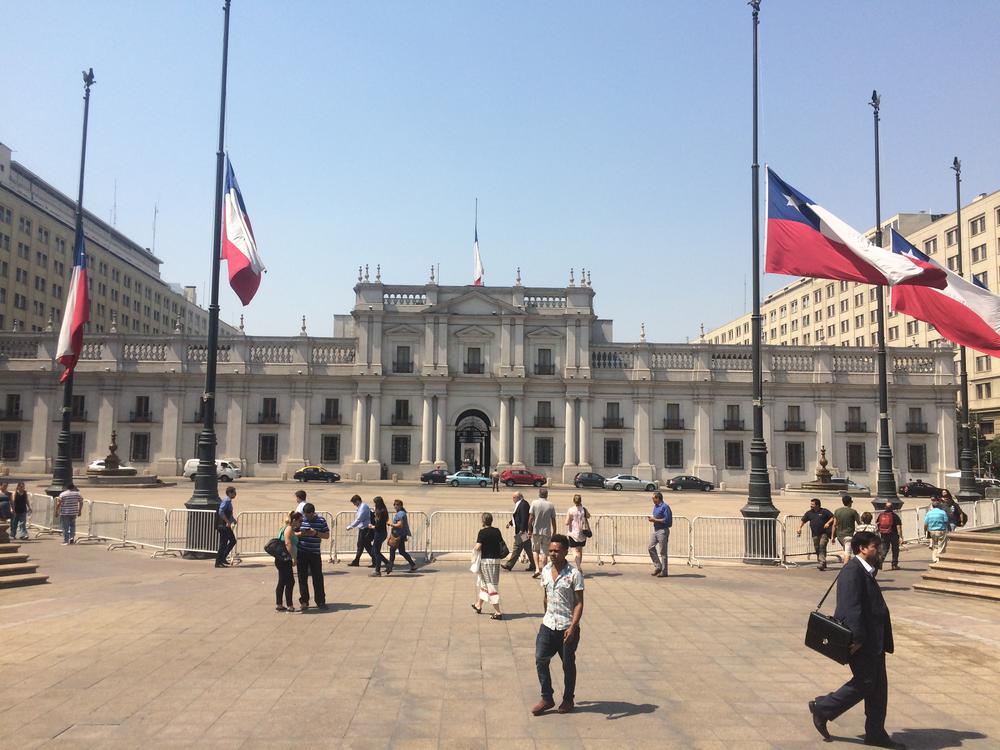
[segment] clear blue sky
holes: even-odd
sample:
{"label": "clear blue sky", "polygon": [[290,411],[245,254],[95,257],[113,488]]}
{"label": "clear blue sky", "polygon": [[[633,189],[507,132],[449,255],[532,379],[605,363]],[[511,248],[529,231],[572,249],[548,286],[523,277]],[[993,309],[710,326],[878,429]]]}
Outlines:
{"label": "clear blue sky", "polygon": [[[333,315],[350,309],[357,265],[381,263],[386,283],[424,283],[434,262],[446,284],[471,283],[474,199],[480,198],[479,235],[488,284],[509,285],[519,264],[525,285],[565,285],[570,266],[591,268],[598,313],[615,320],[617,340],[637,340],[641,320],[653,341],[682,341],[743,311],[750,280],[751,14],[743,0],[684,2],[286,2],[233,0],[226,140],[269,272],[246,314],[249,333],[294,335],[304,314],[312,335],[331,335]],[[874,224],[871,90],[882,93],[883,213],[954,208],[952,156],[963,159],[964,196],[1000,189],[1000,48],[996,43],[1000,6],[993,0],[848,2],[764,0],[761,16],[762,83],[761,156],[786,179],[860,230]],[[221,0],[159,2],[11,0],[4,6],[4,100],[0,136],[18,160],[61,189],[75,196],[82,108],[81,69],[94,66],[85,205],[109,219],[117,180],[117,228],[151,246],[154,204],[159,206],[155,249],[167,280],[207,287],[210,268],[222,29]],[[225,283],[221,294],[223,319],[234,323],[244,309]],[[788,280],[765,277],[765,292]]]}

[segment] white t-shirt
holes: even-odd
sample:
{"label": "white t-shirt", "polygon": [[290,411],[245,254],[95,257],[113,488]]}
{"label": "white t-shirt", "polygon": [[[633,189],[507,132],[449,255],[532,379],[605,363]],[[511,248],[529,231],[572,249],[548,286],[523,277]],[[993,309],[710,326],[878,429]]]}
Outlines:
{"label": "white t-shirt", "polygon": [[556,513],[555,507],[549,500],[542,498],[537,498],[530,504],[530,512],[534,518],[532,533],[541,536],[551,536]]}

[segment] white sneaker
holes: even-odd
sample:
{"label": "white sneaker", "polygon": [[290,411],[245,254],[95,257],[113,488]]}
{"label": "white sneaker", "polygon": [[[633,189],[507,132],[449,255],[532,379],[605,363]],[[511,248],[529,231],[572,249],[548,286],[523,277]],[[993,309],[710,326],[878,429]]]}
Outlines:
{"label": "white sneaker", "polygon": [[61,546],[68,546],[69,544],[68,542],[65,542],[61,543]]}

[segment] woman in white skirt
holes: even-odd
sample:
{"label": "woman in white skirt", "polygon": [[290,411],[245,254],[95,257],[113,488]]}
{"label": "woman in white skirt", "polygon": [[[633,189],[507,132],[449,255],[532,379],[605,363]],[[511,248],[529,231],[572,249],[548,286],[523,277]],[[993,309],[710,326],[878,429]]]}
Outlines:
{"label": "woman in white skirt", "polygon": [[590,513],[582,504],[582,496],[576,493],[573,497],[573,505],[568,509],[565,520],[569,542],[574,554],[575,567],[582,573],[582,563],[583,549],[588,538]]}
{"label": "woman in white skirt", "polygon": [[499,590],[500,560],[505,556],[501,553],[504,542],[500,531],[492,526],[493,520],[492,513],[482,513],[482,527],[478,534],[474,552],[480,556],[477,572],[477,582],[478,594],[476,603],[471,605],[477,613],[481,613],[483,602],[489,602],[495,610],[490,619],[499,620],[503,618],[500,606]]}

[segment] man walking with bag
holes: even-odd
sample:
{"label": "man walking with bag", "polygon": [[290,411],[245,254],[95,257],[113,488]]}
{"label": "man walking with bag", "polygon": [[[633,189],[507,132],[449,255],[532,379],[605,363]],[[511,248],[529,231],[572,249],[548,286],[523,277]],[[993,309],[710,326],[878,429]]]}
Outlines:
{"label": "man walking with bag", "polygon": [[531,534],[529,522],[529,505],[520,491],[513,494],[514,506],[512,520],[508,522],[507,527],[514,526],[514,546],[507,563],[503,566],[507,571],[511,571],[521,557],[522,552],[526,553],[529,561],[529,566],[526,570],[533,573],[537,570],[531,547]]}
{"label": "man walking with bag", "polygon": [[862,530],[852,538],[853,559],[841,569],[837,582],[837,604],[834,616],[848,627],[852,634],[849,664],[853,678],[834,692],[817,698],[808,704],[815,728],[827,740],[831,739],[826,723],[832,721],[863,700],[865,704],[865,745],[889,748],[905,748],[902,744],[893,741],[885,728],[888,692],[886,665],[886,654],[894,651],[890,614],[880,588],[875,579],[879,553],[879,536]]}

